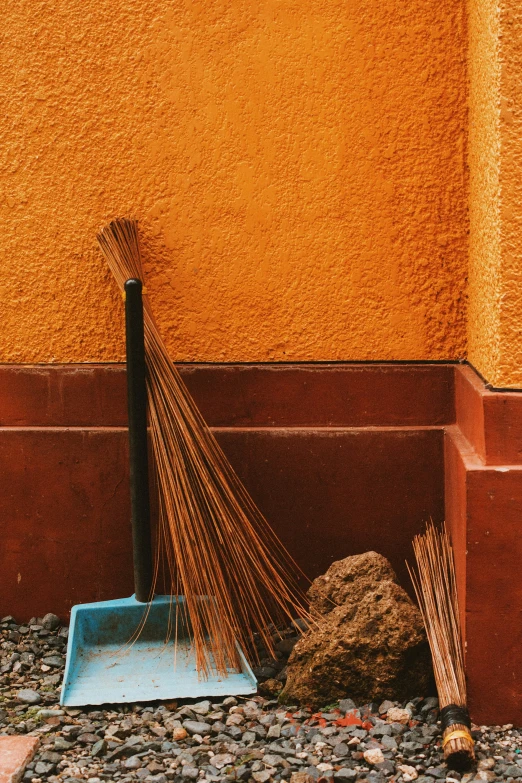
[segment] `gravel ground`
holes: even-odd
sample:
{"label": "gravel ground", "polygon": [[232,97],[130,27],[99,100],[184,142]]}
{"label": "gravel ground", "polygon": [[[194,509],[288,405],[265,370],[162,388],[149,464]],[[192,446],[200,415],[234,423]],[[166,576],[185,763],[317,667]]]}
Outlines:
{"label": "gravel ground", "polygon": [[[463,781],[522,780],[522,731],[511,726],[473,727],[478,764],[475,770],[464,775],[447,770],[442,761],[436,698],[417,698],[406,704],[388,701],[378,704],[355,705],[349,698],[315,713],[293,706],[281,707],[270,695],[210,701],[105,706],[88,710],[60,709],[58,704],[68,631],[55,615],[49,614],[20,627],[11,616],[0,619],[0,734],[29,734],[41,737],[40,749],[24,776],[23,781],[61,783],[110,781],[156,783],[189,783],[200,779],[213,783],[239,781],[261,783],[283,780],[299,783],[361,781],[380,783],[385,781],[433,783],[438,780]],[[284,678],[284,664],[297,638],[295,628],[289,628],[277,644],[277,660],[264,659],[256,672],[258,679],[268,681],[260,687],[260,694],[272,692]]]}

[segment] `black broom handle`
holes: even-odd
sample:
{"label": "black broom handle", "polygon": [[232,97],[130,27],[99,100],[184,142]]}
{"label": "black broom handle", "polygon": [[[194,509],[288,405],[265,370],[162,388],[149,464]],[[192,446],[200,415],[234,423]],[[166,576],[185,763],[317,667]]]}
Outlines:
{"label": "black broom handle", "polygon": [[151,546],[147,438],[147,404],[143,309],[142,298],[142,282],[137,279],[128,279],[125,284],[126,349],[130,472],[131,515],[132,529],[135,597],[140,602],[147,602],[151,599],[152,581],[152,559]]}

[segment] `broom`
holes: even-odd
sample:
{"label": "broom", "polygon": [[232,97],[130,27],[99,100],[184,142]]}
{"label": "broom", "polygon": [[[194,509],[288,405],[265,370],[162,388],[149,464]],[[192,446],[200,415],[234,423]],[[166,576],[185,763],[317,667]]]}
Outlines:
{"label": "broom", "polygon": [[[149,421],[159,497],[158,544],[167,561],[172,594],[185,596],[198,672],[207,678],[211,670],[226,678],[229,668],[239,668],[237,643],[250,651],[258,663],[254,634],[258,634],[266,650],[274,656],[274,645],[271,628],[298,616],[309,619],[304,592],[299,586],[300,571],[249,496],[202,417],[171,360],[157,328],[148,299],[143,297]],[[122,292],[127,279],[137,278],[143,281],[137,221],[117,218],[97,234],[98,244]],[[159,572],[156,565],[154,582]]]}
{"label": "broom", "polygon": [[466,705],[467,697],[462,640],[460,631],[458,602],[453,551],[445,525],[441,531],[430,521],[424,534],[414,537],[413,546],[419,574],[414,573],[407,564],[424,622],[432,655],[434,672],[441,710],[440,717],[443,733],[442,743],[445,760],[449,767],[462,770],[470,767],[474,759],[473,740],[470,733],[471,723]]}

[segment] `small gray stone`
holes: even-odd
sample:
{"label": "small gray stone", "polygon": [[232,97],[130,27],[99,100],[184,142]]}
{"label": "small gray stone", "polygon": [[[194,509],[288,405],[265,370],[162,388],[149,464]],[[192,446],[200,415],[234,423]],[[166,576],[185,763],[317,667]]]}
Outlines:
{"label": "small gray stone", "polygon": [[199,776],[199,770],[195,767],[193,767],[188,764],[183,766],[182,771],[182,776],[192,780],[196,780]]}
{"label": "small gray stone", "polygon": [[396,741],[392,736],[385,735],[380,740],[382,747],[386,750],[396,750],[398,746]]}
{"label": "small gray stone", "polygon": [[266,783],[270,780],[271,776],[270,772],[266,770],[255,772],[251,774],[255,782],[256,783]]}
{"label": "small gray stone", "polygon": [[422,703],[420,710],[421,714],[427,713],[429,711],[433,709],[438,709],[439,705],[439,701],[437,697],[427,697]]}
{"label": "small gray stone", "polygon": [[43,658],[42,663],[53,668],[58,668],[64,665],[64,660],[62,657],[53,655],[48,657]]}
{"label": "small gray stone", "polygon": [[266,731],[264,727],[260,725],[255,725],[252,730],[255,732],[256,736],[260,739],[264,739],[266,736]]}
{"label": "small gray stone", "polygon": [[18,700],[23,702],[27,704],[34,705],[41,703],[42,699],[40,695],[35,691],[31,689],[21,689],[17,694]]}
{"label": "small gray stone", "polygon": [[56,737],[54,741],[54,746],[56,750],[60,750],[64,751],[72,748],[74,744],[60,737]]}
{"label": "small gray stone", "polygon": [[365,739],[368,734],[367,730],[354,728],[349,732],[351,737],[355,737],[359,739]]}
{"label": "small gray stone", "polygon": [[42,619],[41,625],[46,629],[52,631],[57,629],[60,625],[60,621],[59,617],[51,613],[47,613]]}
{"label": "small gray stone", "polygon": [[406,730],[406,726],[403,724],[396,722],[392,722],[390,725],[392,735],[394,736],[398,736],[403,734]]}
{"label": "small gray stone", "polygon": [[210,712],[211,708],[211,704],[209,700],[204,700],[204,701],[191,705],[192,711],[198,715],[206,715]]}
{"label": "small gray stone", "polygon": [[370,736],[378,738],[386,736],[386,735],[391,736],[392,732],[391,725],[384,723],[383,724],[379,724],[373,727],[369,732]]}
{"label": "small gray stone", "polygon": [[277,673],[275,668],[268,666],[261,666],[253,668],[253,673],[258,680],[261,681],[273,678],[276,673]]}
{"label": "small gray stone", "polygon": [[385,774],[393,774],[395,771],[395,766],[393,762],[389,759],[385,759],[385,760],[381,762],[374,765],[376,769]]}
{"label": "small gray stone", "polygon": [[264,764],[274,767],[281,766],[283,762],[283,758],[281,756],[274,754],[266,754],[262,760]]}
{"label": "small gray stone", "polygon": [[347,699],[340,700],[339,707],[341,713],[345,713],[351,710],[356,709],[356,705],[354,701],[351,699]]}
{"label": "small gray stone", "polygon": [[189,720],[185,720],[182,724],[183,728],[191,735],[200,734],[198,735],[204,736],[210,733],[212,728],[210,724],[204,722]]}
{"label": "small gray stone", "polygon": [[277,739],[280,737],[281,733],[281,725],[278,723],[276,723],[269,727],[267,734],[267,737],[270,738]]}
{"label": "small gray stone", "polygon": [[107,743],[103,738],[94,743],[90,754],[94,757],[100,757],[106,754],[108,748]]}
{"label": "small gray stone", "polygon": [[504,772],[504,776],[508,778],[510,777],[515,778],[522,778],[522,767],[515,765],[509,765]]}
{"label": "small gray stone", "polygon": [[131,757],[127,759],[123,762],[123,766],[127,769],[132,770],[136,770],[142,768],[142,762],[139,757],[135,756],[131,756]]}
{"label": "small gray stone", "polygon": [[53,686],[59,684],[61,680],[61,674],[53,674],[45,677],[44,678],[44,684]]}
{"label": "small gray stone", "polygon": [[38,761],[35,766],[34,772],[35,770],[36,775],[46,775],[53,771],[55,764]]}
{"label": "small gray stone", "polygon": [[234,763],[236,759],[234,755],[227,753],[217,754],[212,757],[212,765],[219,770]]}
{"label": "small gray stone", "polygon": [[281,732],[281,736],[287,738],[295,737],[297,734],[297,728],[295,724],[290,723],[282,727]]}
{"label": "small gray stone", "polygon": [[349,752],[349,748],[348,747],[345,743],[341,742],[342,743],[339,743],[333,747],[333,751],[334,755],[340,758],[341,757],[347,756]]}
{"label": "small gray stone", "polygon": [[45,751],[41,754],[40,759],[41,761],[48,762],[52,764],[56,764],[60,762],[62,758],[61,754],[54,751]]}
{"label": "small gray stone", "polygon": [[341,780],[355,780],[357,776],[357,772],[351,769],[343,767],[334,773],[334,778]]}
{"label": "small gray stone", "polygon": [[89,745],[97,743],[99,739],[97,735],[87,732],[78,735],[78,741],[82,744]]}
{"label": "small gray stone", "polygon": [[[426,770],[425,775],[429,776],[436,779],[445,779],[447,771],[445,767],[440,766],[438,767],[433,767]],[[403,743],[402,747],[404,748],[404,745],[409,743]]]}
{"label": "small gray stone", "polygon": [[[417,742],[411,741],[404,741],[401,746],[406,755],[410,756],[423,751],[423,745]],[[427,774],[431,774],[429,771]],[[441,776],[445,778],[445,775]]]}

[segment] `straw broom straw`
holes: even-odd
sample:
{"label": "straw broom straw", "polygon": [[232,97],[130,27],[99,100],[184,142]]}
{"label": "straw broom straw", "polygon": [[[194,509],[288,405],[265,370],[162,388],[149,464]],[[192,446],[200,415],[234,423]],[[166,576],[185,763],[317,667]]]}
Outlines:
{"label": "straw broom straw", "polygon": [[454,769],[468,769],[474,759],[473,740],[470,733],[471,724],[466,704],[467,698],[463,649],[460,629],[458,599],[452,546],[445,525],[441,531],[430,521],[424,535],[418,535],[414,538],[413,545],[418,571],[417,575],[407,564],[424,622],[432,655],[434,672],[441,710],[440,717],[443,730],[443,750],[446,763]]}
{"label": "straw broom straw", "polygon": [[[257,655],[253,636],[257,632],[266,649],[273,655],[274,651],[270,625],[288,621],[297,615],[309,619],[304,593],[299,586],[300,571],[249,496],[202,417],[171,360],[157,328],[146,294],[143,300],[149,422],[159,497],[158,545],[165,555],[170,574],[171,592],[185,596],[198,671],[206,677],[211,671],[226,677],[230,668],[239,668],[237,642]],[[122,292],[127,278],[143,279],[137,221],[117,218],[97,234],[99,246]]]}

